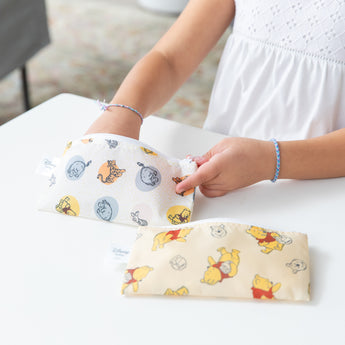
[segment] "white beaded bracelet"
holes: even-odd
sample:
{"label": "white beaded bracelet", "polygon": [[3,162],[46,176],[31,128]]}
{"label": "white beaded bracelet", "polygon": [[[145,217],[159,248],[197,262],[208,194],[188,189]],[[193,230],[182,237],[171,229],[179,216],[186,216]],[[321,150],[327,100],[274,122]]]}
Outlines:
{"label": "white beaded bracelet", "polygon": [[133,108],[129,106],[121,104],[107,104],[103,103],[98,100],[97,101],[100,107],[103,111],[107,110],[111,107],[119,107],[131,110],[132,111],[137,114],[140,118],[141,119],[141,123],[143,123],[144,118],[142,114],[140,112]]}

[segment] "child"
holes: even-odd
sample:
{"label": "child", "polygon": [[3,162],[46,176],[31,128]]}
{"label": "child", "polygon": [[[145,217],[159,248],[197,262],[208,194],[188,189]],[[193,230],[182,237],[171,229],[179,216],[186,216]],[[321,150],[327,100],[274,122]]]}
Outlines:
{"label": "child", "polygon": [[[263,180],[280,178],[309,179],[345,176],[345,89],[345,1],[341,0],[235,0],[192,0],[171,28],[147,55],[133,67],[111,102],[135,108],[109,107],[93,124],[86,133],[107,132],[138,138],[141,124],[140,113],[144,117],[155,112],[167,102],[178,88],[183,84],[215,44],[235,17],[234,27],[224,51],[215,82],[210,102],[209,112],[204,128],[229,135],[203,156],[194,158],[199,167],[195,173],[176,186],[176,191],[180,193],[198,185],[203,194],[210,197],[221,196],[234,189],[247,186]],[[279,152],[281,157],[281,169],[279,170]]]}

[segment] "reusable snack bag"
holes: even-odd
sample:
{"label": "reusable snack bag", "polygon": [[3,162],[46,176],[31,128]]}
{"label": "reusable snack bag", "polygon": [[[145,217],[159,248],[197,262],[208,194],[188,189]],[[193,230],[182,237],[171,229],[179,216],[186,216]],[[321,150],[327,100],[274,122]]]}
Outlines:
{"label": "reusable snack bag", "polygon": [[176,195],[175,189],[176,185],[196,170],[196,164],[189,159],[180,160],[167,157],[145,144],[133,139],[111,134],[92,134],[68,143],[64,153],[58,165],[53,171],[49,181],[49,186],[39,202],[39,209],[63,214],[137,226],[178,224],[190,222],[194,200],[194,189]]}
{"label": "reusable snack bag", "polygon": [[256,226],[211,219],[177,226],[139,228],[136,240],[130,255],[122,287],[122,293],[128,296],[141,295],[161,295],[215,297],[247,299],[308,301],[310,297],[310,279],[308,246],[307,235],[300,233],[275,231]]}

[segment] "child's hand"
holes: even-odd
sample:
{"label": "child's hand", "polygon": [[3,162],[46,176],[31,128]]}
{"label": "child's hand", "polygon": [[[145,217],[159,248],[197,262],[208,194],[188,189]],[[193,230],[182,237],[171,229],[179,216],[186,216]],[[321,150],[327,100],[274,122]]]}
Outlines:
{"label": "child's hand", "polygon": [[243,138],[226,138],[221,141],[203,156],[194,158],[193,159],[199,167],[197,171],[176,186],[176,192],[180,193],[194,187],[199,186],[200,191],[207,197],[215,197],[224,195],[228,192],[235,189],[251,185],[260,181],[273,178],[275,173],[276,163],[276,156],[274,144],[270,141],[266,141]]}

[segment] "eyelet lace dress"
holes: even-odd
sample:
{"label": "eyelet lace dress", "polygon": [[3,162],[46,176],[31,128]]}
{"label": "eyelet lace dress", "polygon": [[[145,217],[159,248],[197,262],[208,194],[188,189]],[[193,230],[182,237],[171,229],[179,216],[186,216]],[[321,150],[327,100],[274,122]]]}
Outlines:
{"label": "eyelet lace dress", "polygon": [[236,0],[236,13],[233,31],[228,40],[220,63],[211,97],[208,116],[203,128],[232,136],[237,136],[267,139],[274,137],[280,140],[304,139],[321,135],[345,127],[345,0]]}

